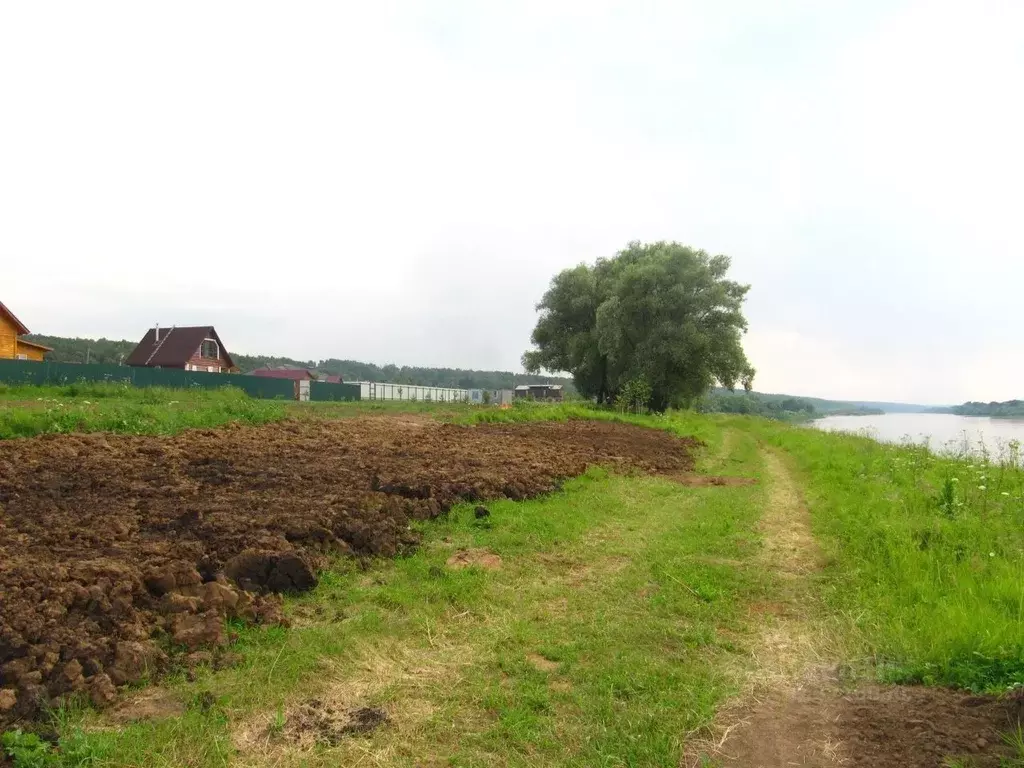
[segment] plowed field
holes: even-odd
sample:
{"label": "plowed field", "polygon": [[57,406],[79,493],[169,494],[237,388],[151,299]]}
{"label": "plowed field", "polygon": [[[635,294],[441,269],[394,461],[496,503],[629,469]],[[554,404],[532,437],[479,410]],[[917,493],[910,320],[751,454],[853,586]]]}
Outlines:
{"label": "plowed field", "polygon": [[38,713],[40,706],[71,693],[86,693],[99,706],[114,700],[116,687],[159,670],[167,658],[162,648],[225,644],[224,617],[270,622],[280,620],[278,592],[312,588],[317,567],[328,552],[391,556],[416,543],[408,522],[440,515],[456,502],[504,497],[523,499],[555,490],[562,479],[581,474],[589,464],[603,464],[619,470],[674,474],[692,470],[695,441],[676,438],[665,432],[600,421],[462,427],[406,418],[364,418],[332,423],[289,422],[256,428],[237,427],[158,438],[101,435],[53,436],[0,442],[0,724]]}

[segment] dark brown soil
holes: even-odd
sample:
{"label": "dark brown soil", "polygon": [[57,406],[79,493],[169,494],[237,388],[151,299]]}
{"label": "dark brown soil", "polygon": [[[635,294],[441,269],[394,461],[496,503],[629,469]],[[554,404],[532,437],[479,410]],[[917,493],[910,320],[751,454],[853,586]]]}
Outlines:
{"label": "dark brown soil", "polygon": [[41,706],[71,694],[87,695],[99,707],[116,700],[116,687],[161,670],[171,649],[195,649],[226,644],[225,616],[253,622],[281,621],[278,592],[311,588],[326,554],[394,555],[417,543],[408,522],[443,514],[454,502],[502,498],[523,499],[556,490],[563,479],[581,474],[590,464],[603,464],[619,470],[678,474],[692,471],[695,441],[678,439],[665,432],[612,423],[580,422],[461,427],[391,417],[327,422],[289,422],[258,428],[240,427],[190,432],[167,438],[96,435],[49,436],[0,442],[0,726],[38,713]]}
{"label": "dark brown soil", "polygon": [[[973,768],[1000,768],[1002,759],[1013,754],[1001,736],[1017,728],[1023,713],[1019,701],[992,696],[974,696],[963,692],[938,688],[869,685],[844,694],[834,683],[825,681],[821,686],[808,682],[795,689],[774,692],[756,702],[728,734],[716,756],[726,768],[783,768],[796,765],[805,768],[943,768],[949,759],[960,759]],[[689,765],[701,764],[691,759]]]}
{"label": "dark brown soil", "polygon": [[358,735],[368,734],[388,721],[388,714],[382,709],[374,707],[363,707],[340,711],[316,698],[300,705],[288,718],[285,725],[285,734],[295,741],[305,741],[310,738],[315,743],[336,747],[343,739]]}
{"label": "dark brown soil", "polygon": [[841,754],[847,759],[843,766],[898,766],[908,768],[939,768],[947,758],[969,758],[973,768],[1000,768],[1000,758],[1011,755],[1011,751],[1003,742],[1002,735],[1018,727],[1022,713],[1018,702],[990,696],[973,696],[952,690],[920,687],[887,687],[871,686],[843,696],[840,701],[836,728],[842,743]]}

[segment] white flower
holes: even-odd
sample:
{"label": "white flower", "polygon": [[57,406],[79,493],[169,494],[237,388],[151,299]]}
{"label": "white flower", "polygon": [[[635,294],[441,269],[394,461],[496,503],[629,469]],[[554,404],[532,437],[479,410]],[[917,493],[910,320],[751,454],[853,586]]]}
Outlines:
{"label": "white flower", "polygon": [[1011,495],[1009,494],[1011,493],[1003,491],[1005,492],[1002,492],[1002,495],[1008,497]]}
{"label": "white flower", "polygon": [[959,482],[959,478],[955,477],[954,477],[950,479],[952,480],[950,481],[955,482]]}
{"label": "white flower", "polygon": [[984,491],[986,490],[986,486],[984,485],[979,485],[978,488],[979,490]]}
{"label": "white flower", "polygon": [[994,552],[990,552],[990,557],[995,557],[995,553]]}

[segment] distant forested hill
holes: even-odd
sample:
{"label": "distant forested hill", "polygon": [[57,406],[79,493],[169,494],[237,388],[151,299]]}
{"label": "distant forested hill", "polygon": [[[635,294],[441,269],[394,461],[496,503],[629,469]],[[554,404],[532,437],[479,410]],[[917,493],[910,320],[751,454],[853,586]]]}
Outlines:
{"label": "distant forested hill", "polygon": [[[822,415],[830,415],[853,414],[862,415],[888,413],[916,413],[929,411],[930,407],[925,405],[876,401],[844,401],[830,400],[821,398],[756,392],[752,392],[751,395],[766,403],[773,403],[777,404],[792,400],[796,398],[812,405],[815,411]],[[739,397],[748,394],[741,392],[731,392],[723,389],[715,389],[712,394]],[[791,408],[793,403],[785,403]]]}
{"label": "distant forested hill", "polygon": [[[330,359],[322,360],[298,360],[286,357],[232,354],[234,361],[244,373],[263,367],[300,367],[326,374],[339,374],[347,381],[372,381],[476,389],[500,389],[526,383],[559,383],[571,387],[571,379],[520,374],[504,371],[488,371],[387,365],[383,366],[349,360]],[[54,348],[46,358],[55,362],[120,364],[136,346],[137,342],[124,340],[71,338],[30,334],[24,338]]]}
{"label": "distant forested hill", "polygon": [[994,401],[986,403],[972,401],[959,405],[946,408],[939,408],[929,409],[934,413],[950,413],[965,416],[985,416],[995,418],[1024,418],[1024,401],[1015,399],[1001,402]]}
{"label": "distant forested hill", "polygon": [[790,421],[804,421],[829,415],[874,415],[884,413],[881,409],[853,403],[789,395],[738,391],[732,392],[718,387],[696,404],[699,411],[710,412],[749,414]]}
{"label": "distant forested hill", "polygon": [[24,338],[54,349],[47,355],[47,359],[54,362],[120,364],[136,347],[138,341],[74,338],[49,336],[38,334],[28,334]]}

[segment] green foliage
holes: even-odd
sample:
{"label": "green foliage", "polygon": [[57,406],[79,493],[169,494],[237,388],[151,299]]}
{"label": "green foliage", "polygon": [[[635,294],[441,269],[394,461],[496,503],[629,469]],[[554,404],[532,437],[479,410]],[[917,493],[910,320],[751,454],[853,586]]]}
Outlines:
{"label": "green foliage", "polygon": [[288,412],[285,402],[253,399],[240,390],[228,388],[218,390],[196,389],[137,388],[119,384],[98,382],[45,387],[0,385],[0,439],[26,437],[44,433],[105,432],[136,434],[172,434],[188,428],[209,428],[232,422],[260,424],[284,418]]}
{"label": "green foliage", "polygon": [[538,306],[542,314],[531,337],[536,349],[524,353],[523,362],[527,370],[571,371],[577,390],[601,403],[615,401],[625,384],[643,377],[651,388],[648,406],[661,411],[673,403],[687,404],[708,391],[716,381],[731,389],[740,381],[749,390],[754,373],[742,350],[741,337],[747,326],[741,310],[748,287],[725,278],[731,261],[725,255],[713,256],[676,243],[662,242],[645,245],[634,242],[611,259],[599,259],[594,266],[580,265],[557,274]]}
{"label": "green foliage", "polygon": [[61,337],[38,334],[28,334],[24,338],[54,349],[45,357],[51,361],[56,362],[104,364],[119,365],[137,347],[138,341]]}
{"label": "green foliage", "polygon": [[1024,400],[1010,400],[1009,401],[984,403],[971,401],[957,406],[953,406],[947,409],[933,409],[933,412],[950,413],[963,416],[984,416],[996,418],[1024,418]]}
{"label": "green foliage", "polygon": [[21,729],[5,732],[0,738],[0,742],[6,754],[13,762],[15,768],[47,768],[60,766],[61,762],[59,756],[54,753],[51,745],[33,733],[25,733]]}
{"label": "green foliage", "polygon": [[621,388],[616,399],[617,409],[637,414],[641,414],[646,412],[652,396],[652,389],[645,376],[641,375],[634,379],[627,381]]}
{"label": "green foliage", "polygon": [[764,396],[758,393],[750,392],[741,393],[722,390],[715,390],[697,401],[695,407],[699,412],[756,415],[787,421],[804,421],[820,416],[811,401],[805,398]]}

